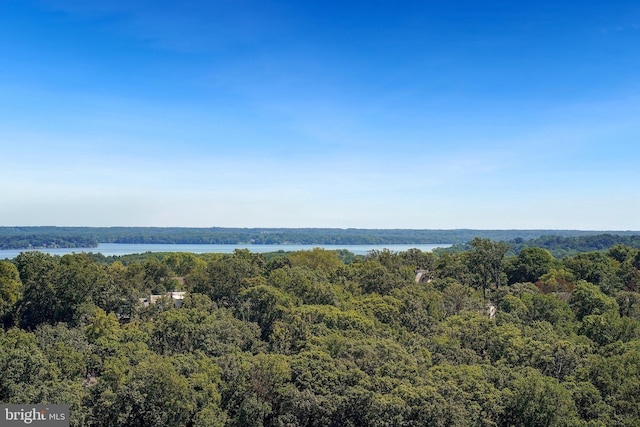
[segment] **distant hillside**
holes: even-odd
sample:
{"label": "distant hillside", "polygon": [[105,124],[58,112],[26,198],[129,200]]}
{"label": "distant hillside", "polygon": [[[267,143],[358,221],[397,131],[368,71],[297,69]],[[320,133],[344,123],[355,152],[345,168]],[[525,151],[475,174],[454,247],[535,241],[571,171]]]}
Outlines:
{"label": "distant hillside", "polygon": [[[538,247],[548,250],[554,257],[559,258],[584,252],[601,251],[606,250],[617,244],[621,244],[635,248],[640,248],[640,233],[636,232],[614,233],[609,232],[595,235],[565,236],[557,235],[545,235],[533,239],[525,240],[518,238],[506,241],[512,246],[507,255],[517,255],[522,249],[530,247]],[[460,243],[447,248],[438,248],[433,252],[440,253],[455,253],[462,252],[472,249],[467,243]]]}
{"label": "distant hillside", "polygon": [[569,230],[485,230],[463,229],[439,230],[395,229],[281,228],[227,228],[215,227],[211,228],[149,227],[0,227],[0,249],[7,249],[62,247],[95,247],[99,243],[196,244],[240,244],[244,243],[259,244],[332,244],[341,245],[364,244],[455,244],[468,242],[475,237],[504,241],[522,242],[547,236],[551,239],[562,238],[581,237],[604,234],[618,236],[630,236],[640,234],[635,231],[591,231]]}
{"label": "distant hillside", "polygon": [[519,253],[523,249],[527,247],[540,247],[548,250],[556,257],[560,258],[569,255],[573,255],[577,253],[606,250],[617,244],[623,244],[635,248],[640,248],[640,234],[635,234],[619,235],[608,233],[596,235],[567,237],[557,236],[544,236],[524,242],[516,241],[513,242],[513,249],[515,253]]}

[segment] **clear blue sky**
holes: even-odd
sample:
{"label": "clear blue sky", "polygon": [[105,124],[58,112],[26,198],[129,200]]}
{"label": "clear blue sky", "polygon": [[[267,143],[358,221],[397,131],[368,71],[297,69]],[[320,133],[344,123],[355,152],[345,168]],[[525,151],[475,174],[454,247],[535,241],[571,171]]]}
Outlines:
{"label": "clear blue sky", "polygon": [[421,228],[536,228],[640,230],[640,4],[636,1],[320,1],[3,0],[0,4],[0,206],[0,225],[178,226]]}

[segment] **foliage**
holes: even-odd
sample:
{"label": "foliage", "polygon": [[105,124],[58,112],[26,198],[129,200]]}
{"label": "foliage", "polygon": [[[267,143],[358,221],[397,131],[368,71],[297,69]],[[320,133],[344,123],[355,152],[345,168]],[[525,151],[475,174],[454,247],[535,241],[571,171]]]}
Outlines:
{"label": "foliage", "polygon": [[470,269],[476,276],[475,280],[483,290],[483,295],[486,296],[486,291],[490,284],[494,284],[497,289],[503,281],[504,259],[505,255],[509,248],[509,245],[503,242],[493,242],[487,239],[474,238],[470,244],[473,250],[468,253],[468,257]]}
{"label": "foliage", "polygon": [[22,285],[18,271],[14,264],[4,261],[0,261],[0,320],[9,313],[20,298],[22,293]]}
{"label": "foliage", "polygon": [[[638,250],[625,246],[556,259],[543,249],[528,248],[509,258],[505,243],[477,239],[466,253],[433,255],[414,250],[405,252],[377,251],[347,261],[336,252],[319,249],[268,256],[243,250],[228,255],[152,254],[110,261],[84,253],[58,257],[27,251],[9,262],[0,262],[0,306],[5,326],[0,332],[0,401],[11,403],[70,403],[73,426],[512,426],[567,426],[636,425],[640,415],[640,307]],[[144,308],[137,298],[181,286],[188,294],[179,302],[165,297]],[[416,281],[416,270],[427,270],[423,281]]]}
{"label": "foliage", "polygon": [[114,227],[0,227],[0,249],[67,247],[87,248],[96,247],[98,243],[179,244],[311,244],[333,245],[364,244],[463,244],[477,238],[511,242],[518,253],[523,247],[532,246],[548,249],[555,254],[558,250],[564,255],[572,251],[582,252],[605,249],[619,243],[640,248],[640,237],[637,233],[620,231],[607,233],[570,230],[475,230],[463,229],[441,230],[393,229],[343,229],[321,228],[198,228]]}

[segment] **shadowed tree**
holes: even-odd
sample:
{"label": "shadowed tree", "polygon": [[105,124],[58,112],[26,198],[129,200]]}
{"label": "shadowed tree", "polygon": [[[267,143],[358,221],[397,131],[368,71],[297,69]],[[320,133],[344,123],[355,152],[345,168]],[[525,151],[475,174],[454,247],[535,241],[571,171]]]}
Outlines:
{"label": "shadowed tree", "polygon": [[493,242],[489,239],[474,238],[469,244],[474,248],[469,253],[469,258],[470,270],[476,274],[476,282],[483,288],[483,296],[486,300],[486,289],[493,283],[497,289],[503,281],[504,257],[510,246],[504,242]]}
{"label": "shadowed tree", "polygon": [[577,410],[571,396],[570,391],[555,379],[541,374],[537,370],[529,369],[525,375],[516,379],[510,388],[511,392],[507,399],[505,425],[517,425],[527,427],[568,426],[578,425]]}
{"label": "shadowed tree", "polygon": [[19,271],[20,279],[24,286],[23,295],[22,299],[18,304],[18,311],[17,316],[22,327],[29,328],[33,328],[39,324],[47,322],[54,318],[54,314],[57,303],[56,294],[52,277],[60,261],[60,257],[56,257],[37,251],[32,252],[23,252],[14,259],[14,261]]}
{"label": "shadowed tree", "polygon": [[15,265],[9,262],[4,261],[0,261],[0,320],[12,310],[14,306],[21,296],[22,290],[22,284],[20,281],[19,273]]}
{"label": "shadowed tree", "polygon": [[535,283],[541,276],[549,272],[552,267],[559,263],[547,250],[540,248],[532,247],[523,249],[516,257],[509,260],[508,264],[505,268],[508,278],[509,284],[529,282]]}

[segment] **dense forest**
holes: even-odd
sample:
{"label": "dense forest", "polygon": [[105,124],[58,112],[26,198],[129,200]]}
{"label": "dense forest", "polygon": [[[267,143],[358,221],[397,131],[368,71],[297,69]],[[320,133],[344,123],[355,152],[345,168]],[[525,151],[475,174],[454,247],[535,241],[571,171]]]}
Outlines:
{"label": "dense forest", "polygon": [[[603,251],[608,249],[616,245],[625,245],[634,248],[640,248],[640,234],[618,234],[604,233],[604,234],[563,237],[559,235],[545,235],[540,237],[527,240],[520,238],[513,239],[507,241],[510,247],[507,253],[509,255],[518,255],[523,249],[536,247],[548,250],[555,257],[560,258],[570,255],[575,255],[582,252]],[[469,243],[459,243],[448,247],[434,249],[438,253],[457,253],[470,250],[473,246]]]}
{"label": "dense forest", "polygon": [[[0,401],[8,403],[65,403],[71,406],[72,426],[636,426],[640,425],[640,250],[622,244],[605,250],[555,258],[545,249],[528,247],[509,257],[510,244],[476,237],[465,252],[443,253],[372,251],[366,257],[319,249],[286,253],[260,254],[241,249],[232,254],[148,254],[117,259],[87,253],[58,256],[26,251],[12,260],[0,261],[0,314],[4,326],[0,331]],[[145,306],[139,299],[176,290],[187,291],[183,299],[174,299],[172,293]]]}
{"label": "dense forest", "polygon": [[[467,243],[476,237],[497,240],[528,240],[546,236],[573,237],[601,234],[605,232],[568,230],[473,230],[465,229],[443,230],[387,229],[286,228],[167,228],[145,227],[0,227],[0,249],[48,248],[53,247],[69,247],[88,248],[95,247],[100,243],[199,244],[306,244],[330,245],[375,244],[446,244]],[[622,236],[628,236],[639,232],[616,231],[607,233]]]}

